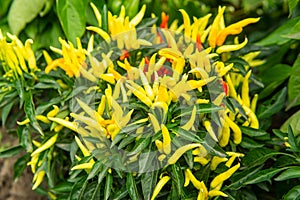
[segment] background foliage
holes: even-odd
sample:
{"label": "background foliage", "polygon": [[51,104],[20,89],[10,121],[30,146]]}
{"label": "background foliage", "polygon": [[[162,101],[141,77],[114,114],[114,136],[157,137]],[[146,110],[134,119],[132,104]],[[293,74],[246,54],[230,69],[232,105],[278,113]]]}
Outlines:
{"label": "background foliage", "polygon": [[[92,1],[97,7],[102,15],[102,22],[104,29],[107,25],[107,11],[109,10],[116,14],[120,13],[120,5],[124,5],[130,17],[135,16],[143,4],[147,5],[146,17],[150,17],[153,12],[158,18],[157,25],[161,23],[160,13],[164,10],[170,17],[170,21],[177,19],[182,22],[178,9],[183,8],[192,16],[200,17],[210,12],[216,13],[220,5],[227,5],[226,22],[229,24],[248,17],[261,17],[260,22],[244,30],[243,34],[249,38],[249,45],[239,53],[244,54],[257,50],[262,51],[258,58],[266,61],[252,70],[259,84],[252,84],[250,92],[260,94],[256,113],[260,122],[260,130],[246,129],[242,130],[245,136],[239,150],[246,153],[241,162],[244,167],[235,174],[230,180],[230,184],[224,188],[230,193],[229,199],[299,199],[300,187],[300,69],[299,41],[300,37],[300,25],[299,2],[295,0],[265,0],[201,1],[157,0],[153,1],[145,0],[111,0],[105,1],[89,0],[2,0],[0,10],[0,27],[3,33],[10,32],[17,35],[22,40],[29,38],[33,39],[39,66],[46,66],[40,50],[47,49],[51,46],[60,47],[59,37],[65,38],[76,44],[76,37],[81,37],[83,44],[87,45],[87,37],[90,33],[85,31],[86,25],[97,25],[97,21],[89,4]],[[0,99],[2,126],[18,134],[20,145],[0,151],[0,157],[7,157],[16,155],[25,149],[29,152],[32,148],[30,128],[26,127],[16,129],[16,124],[12,123],[23,117],[22,114],[11,114],[22,108],[28,117],[33,112],[42,113],[52,105],[70,98],[71,92],[63,89],[53,78],[42,73],[40,81],[37,85],[32,77],[27,77],[27,81],[18,81],[11,86],[17,89],[1,95]],[[56,179],[53,174],[50,175],[49,186],[53,193],[71,197],[79,187],[86,184],[85,179],[74,172],[69,180],[59,185],[55,185]],[[29,156],[27,155],[18,160],[14,169],[16,178],[20,175],[26,166]],[[72,141],[65,146],[61,146],[61,156],[64,149],[70,149],[70,154],[77,150],[74,143],[67,134],[61,141]],[[68,165],[68,159],[63,157],[54,162],[53,167]],[[110,192],[108,187],[112,187],[112,176],[106,173],[106,184],[105,189]],[[87,179],[92,179],[100,170],[104,166],[97,165]],[[33,123],[33,127],[36,132],[40,132],[43,128],[37,123]],[[135,185],[133,177],[128,177],[126,184]],[[81,192],[94,197],[93,191],[87,189]],[[97,177],[100,183],[105,174],[101,174]],[[39,188],[38,192],[48,195],[45,190]],[[34,107],[35,103],[44,102],[38,108]],[[68,82],[68,77],[60,77],[64,82]],[[93,181],[92,186],[98,187],[97,182]],[[58,179],[63,179],[64,174],[60,174]],[[177,169],[169,169],[174,174]],[[124,191],[119,191],[121,197]],[[44,90],[48,88],[47,95]],[[7,83],[1,82],[1,86]],[[152,176],[158,176],[155,172]]]}

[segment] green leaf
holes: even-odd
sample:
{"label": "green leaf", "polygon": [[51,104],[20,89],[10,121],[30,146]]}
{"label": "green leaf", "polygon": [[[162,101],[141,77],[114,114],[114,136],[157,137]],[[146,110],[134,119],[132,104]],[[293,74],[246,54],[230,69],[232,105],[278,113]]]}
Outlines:
{"label": "green leaf", "polygon": [[19,146],[16,146],[6,149],[2,151],[0,151],[0,158],[7,158],[12,157],[19,154],[20,152],[24,150],[24,149],[21,145],[17,145]]}
{"label": "green leaf", "polygon": [[289,41],[291,39],[283,37],[283,35],[285,35],[289,33],[290,29],[290,27],[292,27],[299,21],[300,17],[296,17],[287,21],[284,23],[269,35],[255,44],[262,46],[276,45],[275,44],[281,45]]}
{"label": "green leaf", "polygon": [[113,177],[112,175],[108,173],[106,177],[105,187],[104,192],[104,199],[107,200],[109,197],[111,193],[112,185],[113,181]]}
{"label": "green leaf", "polygon": [[245,182],[244,183],[243,185],[255,184],[265,181],[271,180],[271,178],[281,171],[287,168],[281,168],[277,169],[275,168],[271,168],[269,169],[262,170],[258,172],[252,176]]}
{"label": "green leaf", "polygon": [[283,199],[286,200],[299,200],[300,198],[300,185],[298,185],[294,187],[290,190],[289,191],[288,193],[284,195]]}
{"label": "green leaf", "polygon": [[290,18],[292,14],[296,6],[297,6],[298,0],[288,0],[289,12],[289,16]]}
{"label": "green leaf", "polygon": [[289,33],[283,36],[290,39],[294,39],[299,40],[300,38],[300,30],[299,32],[300,24],[300,20],[291,28],[290,32],[287,32]]}
{"label": "green leaf", "polygon": [[97,161],[93,166],[87,178],[87,180],[89,180],[93,178],[99,173],[102,168],[102,163],[99,161]]}
{"label": "green leaf", "polygon": [[13,106],[16,102],[16,100],[14,100],[12,101],[3,107],[2,112],[2,119],[1,117],[2,123],[2,127],[5,127],[6,120],[8,116],[9,115],[11,110]]}
{"label": "green leaf", "polygon": [[299,178],[300,176],[300,167],[298,166],[293,166],[295,167],[290,167],[279,175],[279,176],[274,179],[277,181],[281,181],[294,178]]}
{"label": "green leaf", "polygon": [[15,180],[20,177],[23,173],[27,166],[27,164],[29,161],[31,157],[30,158],[30,154],[25,154],[27,155],[22,156],[15,162],[14,167],[14,180]]}
{"label": "green leaf", "polygon": [[176,128],[172,128],[171,130],[179,135],[179,137],[181,137],[186,140],[190,142],[197,142],[201,143],[202,141],[202,139],[197,135],[196,134],[186,130],[179,127],[174,127]]}
{"label": "green leaf", "polygon": [[300,104],[300,66],[300,53],[297,58],[292,67],[292,70],[290,78],[288,84],[288,101],[290,105],[288,107],[290,108],[296,106]]}
{"label": "green leaf", "polygon": [[149,137],[145,138],[142,138],[137,141],[131,152],[127,152],[129,153],[126,155],[130,156],[134,155],[141,152],[141,151],[147,147],[148,147],[149,144],[151,140],[151,138]]}
{"label": "green leaf", "polygon": [[25,113],[27,118],[29,119],[32,126],[39,134],[44,135],[42,130],[40,126],[35,117],[35,110],[33,101],[32,96],[31,90],[24,92],[24,102],[25,100],[24,109]]}
{"label": "green leaf", "polygon": [[57,13],[62,27],[64,32],[69,40],[70,40],[74,45],[76,41],[76,37],[80,37],[84,34],[85,30],[86,22],[86,15],[85,17],[86,5],[87,1],[77,0],[56,0],[57,6]]}
{"label": "green leaf", "polygon": [[240,128],[243,134],[247,135],[251,137],[258,137],[267,135],[269,134],[265,131],[261,129],[255,129],[250,127],[240,126]]}
{"label": "green leaf", "polygon": [[21,146],[25,149],[26,149],[27,152],[32,152],[33,149],[32,144],[30,132],[28,127],[19,127],[18,131],[17,131],[19,139],[19,142]]}
{"label": "green leaf", "polygon": [[181,195],[183,193],[182,190],[184,187],[184,177],[181,169],[179,163],[177,163],[172,165],[172,183],[174,183],[176,189],[179,195]]}
{"label": "green leaf", "polygon": [[284,105],[286,100],[287,89],[285,86],[278,94],[278,98],[277,95],[273,98],[271,99],[275,99],[276,98],[275,102],[269,106],[263,109],[263,111],[259,113],[257,117],[260,119],[263,119],[271,117],[274,114],[278,112],[282,109]]}
{"label": "green leaf", "polygon": [[261,170],[262,166],[261,166],[254,169],[247,169],[242,172],[238,174],[233,176],[230,180],[231,180],[231,184],[229,186],[225,186],[224,190],[225,189],[238,190],[243,186],[245,182],[255,175],[257,172]]}
{"label": "green leaf", "polygon": [[155,171],[144,173],[142,174],[141,179],[141,183],[143,195],[145,200],[150,200],[152,194],[155,186],[157,182],[158,176],[158,172],[156,169]]}
{"label": "green leaf", "polygon": [[41,12],[48,1],[53,1],[51,0],[14,0],[10,8],[8,15],[8,23],[13,34],[17,35],[25,28],[26,24],[30,22]]}
{"label": "green leaf", "polygon": [[247,137],[243,137],[242,142],[239,144],[244,148],[252,149],[256,148],[260,148],[264,146],[264,144],[259,143],[252,139]]}
{"label": "green leaf", "polygon": [[132,174],[133,173],[127,173],[126,182],[126,187],[129,194],[132,200],[133,199],[140,199],[139,196],[136,184],[135,179]]}
{"label": "green leaf", "polygon": [[52,192],[57,194],[62,193],[68,193],[72,190],[73,184],[69,182],[62,182],[50,189],[51,191]]}
{"label": "green leaf", "polygon": [[292,68],[288,65],[284,64],[278,64],[274,66],[263,72],[263,82],[266,86],[267,85],[273,82],[283,81],[287,79],[291,74],[291,72]]}
{"label": "green leaf", "polygon": [[288,132],[288,143],[289,143],[291,147],[289,148],[293,149],[291,150],[297,152],[300,147],[297,147],[296,142],[296,141],[293,131],[289,125]]}
{"label": "green leaf", "polygon": [[298,111],[291,116],[291,117],[286,120],[280,128],[280,132],[281,131],[285,133],[289,132],[288,131],[288,128],[290,125],[295,135],[296,136],[300,135],[300,110]]}
{"label": "green leaf", "polygon": [[245,156],[242,160],[243,165],[249,167],[247,168],[251,168],[262,164],[267,160],[270,158],[279,154],[282,154],[279,152],[277,152],[271,149],[265,148],[264,147],[262,148],[251,149]]}

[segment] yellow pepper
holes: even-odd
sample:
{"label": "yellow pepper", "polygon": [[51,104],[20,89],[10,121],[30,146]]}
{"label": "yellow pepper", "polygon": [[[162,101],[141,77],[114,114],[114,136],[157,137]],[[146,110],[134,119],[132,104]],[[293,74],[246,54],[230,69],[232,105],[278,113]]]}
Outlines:
{"label": "yellow pepper", "polygon": [[230,128],[228,124],[229,123],[224,122],[223,125],[220,139],[219,140],[219,144],[221,147],[225,147],[228,143],[230,138]]}
{"label": "yellow pepper", "polygon": [[37,174],[35,174],[33,179],[34,183],[33,187],[32,185],[32,190],[33,190],[37,189],[40,184],[41,184],[46,173],[44,170],[39,171]]}
{"label": "yellow pepper", "polygon": [[74,170],[86,169],[84,170],[88,169],[88,170],[92,169],[92,168],[94,164],[94,162],[88,162],[90,163],[85,163],[79,164],[71,168],[72,172]]}
{"label": "yellow pepper", "polygon": [[243,103],[248,107],[250,107],[249,89],[249,80],[251,73],[251,69],[246,75],[243,82],[242,87],[242,95],[241,95]]}
{"label": "yellow pepper", "polygon": [[161,190],[164,185],[170,180],[170,177],[169,176],[165,176],[161,178],[157,184],[154,189],[153,194],[151,198],[151,200],[154,200]]}
{"label": "yellow pepper", "polygon": [[168,164],[172,165],[170,164],[175,164],[180,157],[187,151],[197,147],[199,147],[202,145],[199,143],[191,143],[193,144],[189,144],[181,147],[176,150],[173,155],[169,158],[168,163]]}
{"label": "yellow pepper", "polygon": [[237,171],[240,166],[240,163],[238,163],[238,164],[234,166],[226,171],[218,175],[212,180],[211,185],[210,183],[211,188],[215,188],[221,184],[226,180],[231,177],[234,172]]}
{"label": "yellow pepper", "polygon": [[212,160],[211,161],[210,169],[213,171],[216,169],[219,164],[228,160],[227,158],[223,157],[213,156]]}
{"label": "yellow pepper", "polygon": [[218,47],[218,50],[217,48],[216,53],[220,54],[228,52],[236,51],[241,49],[247,45],[248,41],[248,40],[249,39],[245,38],[244,42],[243,42],[239,44],[229,45],[225,45]]}
{"label": "yellow pepper", "polygon": [[182,128],[188,131],[189,130],[192,128],[196,118],[196,106],[194,106],[192,111],[191,116],[189,120],[186,124],[181,127]]}
{"label": "yellow pepper", "polygon": [[59,107],[55,105],[53,105],[53,109],[47,113],[47,117],[54,117],[58,114],[59,110]]}
{"label": "yellow pepper", "polygon": [[167,153],[167,155],[171,153],[171,138],[169,132],[167,128],[164,124],[161,124],[161,127],[163,139],[163,150],[166,155]]}
{"label": "yellow pepper", "polygon": [[234,122],[227,116],[225,116],[225,121],[229,126],[232,130],[233,131],[234,143],[236,144],[240,144],[242,140],[242,133],[238,125]]}
{"label": "yellow pepper", "polygon": [[57,133],[50,138],[43,144],[34,151],[31,155],[31,156],[35,156],[35,155],[40,153],[48,149],[54,145],[57,139],[58,135]]}

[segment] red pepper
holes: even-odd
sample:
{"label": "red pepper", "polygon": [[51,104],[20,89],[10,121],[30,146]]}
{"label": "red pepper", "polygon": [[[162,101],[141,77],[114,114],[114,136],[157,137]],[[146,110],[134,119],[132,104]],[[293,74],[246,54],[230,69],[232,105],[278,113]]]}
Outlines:
{"label": "red pepper", "polygon": [[160,28],[168,28],[168,24],[169,16],[167,15],[163,12],[162,12],[161,16],[162,14],[161,18],[162,16],[162,21],[160,25]]}

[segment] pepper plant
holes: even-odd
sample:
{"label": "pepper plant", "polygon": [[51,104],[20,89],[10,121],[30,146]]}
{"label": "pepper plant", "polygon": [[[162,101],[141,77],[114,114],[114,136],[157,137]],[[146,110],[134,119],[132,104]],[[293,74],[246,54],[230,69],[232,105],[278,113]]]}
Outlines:
{"label": "pepper plant", "polygon": [[[100,6],[90,3],[88,8],[93,10],[96,22],[88,25],[84,34],[73,34],[63,13],[57,13],[68,39],[58,38],[60,46],[51,46],[49,50],[32,51],[33,40],[28,39],[24,43],[13,34],[0,34],[1,85],[1,103],[3,124],[9,119],[15,120],[17,124],[16,132],[19,138],[19,145],[0,152],[0,157],[6,157],[18,154],[22,151],[27,152],[14,164],[17,177],[28,164],[33,174],[32,189],[52,199],[221,199],[251,199],[267,197],[265,191],[275,190],[267,182],[281,172],[274,180],[278,182],[283,181],[294,189],[286,188],[275,194],[274,198],[285,196],[285,200],[292,198],[298,190],[297,182],[288,181],[293,178],[299,178],[299,138],[288,124],[284,130],[274,130],[274,135],[266,131],[266,122],[262,119],[271,117],[277,104],[268,103],[258,104],[259,96],[253,88],[262,88],[263,84],[255,73],[255,69],[266,62],[258,58],[261,52],[258,47],[254,50],[245,50],[249,42],[247,36],[239,37],[245,27],[259,24],[260,18],[249,18],[227,25],[225,17],[226,7],[218,7],[218,13],[209,13],[201,17],[190,16],[184,9],[179,9],[183,23],[179,25],[178,20],[170,20],[169,16],[163,12],[158,23],[158,16],[145,16],[147,8],[144,4],[134,15],[121,6],[117,15],[106,9],[106,3]],[[275,101],[281,103],[287,91],[283,89],[279,94],[274,96]],[[18,116],[11,116],[15,110],[24,110]],[[62,8],[64,1],[57,1],[57,8]],[[270,167],[270,158],[275,163]]]}

